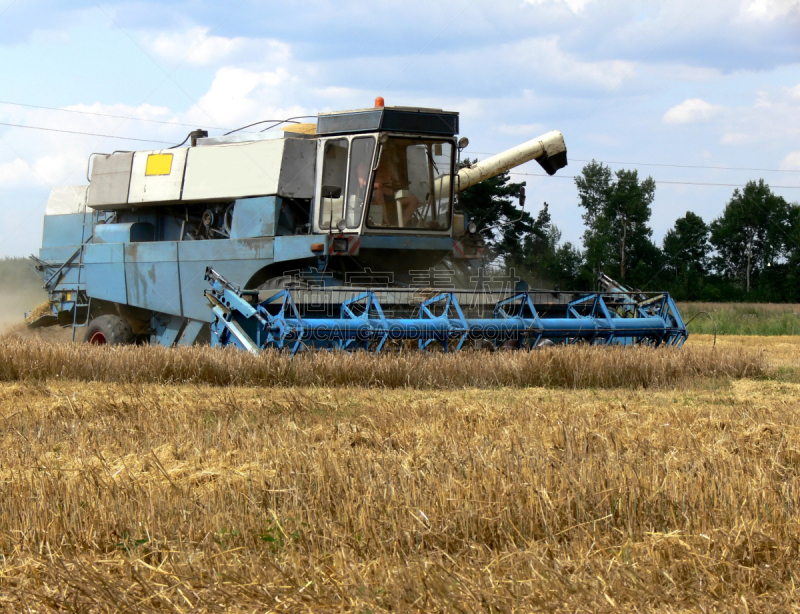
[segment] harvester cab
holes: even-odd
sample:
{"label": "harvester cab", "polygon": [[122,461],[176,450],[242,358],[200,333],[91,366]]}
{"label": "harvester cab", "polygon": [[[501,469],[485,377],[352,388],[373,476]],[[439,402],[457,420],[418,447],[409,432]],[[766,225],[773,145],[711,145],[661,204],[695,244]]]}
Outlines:
{"label": "harvester cab", "polygon": [[[379,98],[374,108],[320,114],[315,124],[288,124],[280,130],[238,131],[212,138],[200,130],[189,134],[189,147],[92,155],[89,185],[53,190],[46,210],[42,250],[34,260],[50,296],[49,308],[32,325],[59,325],[86,330],[84,338],[95,343],[128,343],[139,339],[166,346],[203,342],[259,349],[266,347],[385,347],[389,329],[400,342],[414,338],[424,347],[434,341],[461,347],[467,336],[482,337],[470,315],[517,322],[503,327],[494,344],[536,345],[544,336],[569,341],[584,337],[588,320],[593,322],[592,340],[636,340],[640,326],[621,336],[596,323],[597,306],[569,302],[576,297],[543,292],[552,317],[587,320],[546,336],[532,295],[499,296],[466,289],[439,294],[433,275],[420,288],[419,273],[451,264],[466,270],[481,259],[481,239],[463,213],[454,210],[455,195],[473,185],[535,158],[550,175],[567,164],[563,137],[557,130],[465,168],[458,168],[459,154],[467,139],[457,140],[459,114],[435,109],[386,107]],[[670,328],[671,323],[650,321],[643,335],[655,340],[652,330]]]}

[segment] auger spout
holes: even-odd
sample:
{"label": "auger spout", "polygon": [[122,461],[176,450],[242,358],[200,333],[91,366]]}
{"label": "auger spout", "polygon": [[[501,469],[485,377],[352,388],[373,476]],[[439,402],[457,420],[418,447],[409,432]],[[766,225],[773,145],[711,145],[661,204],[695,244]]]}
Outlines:
{"label": "auger spout", "polygon": [[458,171],[457,189],[462,191],[478,183],[535,159],[549,175],[553,175],[557,170],[567,165],[567,151],[563,136],[559,131],[553,130],[532,140],[490,157]]}
{"label": "auger spout", "polygon": [[[536,138],[459,170],[456,176],[455,188],[457,192],[463,191],[470,187],[532,160],[536,160],[549,175],[553,175],[558,170],[567,165],[567,151],[565,141],[560,131],[553,130]],[[443,176],[437,179],[437,198],[442,194],[446,194],[450,187],[450,180],[448,176]]]}

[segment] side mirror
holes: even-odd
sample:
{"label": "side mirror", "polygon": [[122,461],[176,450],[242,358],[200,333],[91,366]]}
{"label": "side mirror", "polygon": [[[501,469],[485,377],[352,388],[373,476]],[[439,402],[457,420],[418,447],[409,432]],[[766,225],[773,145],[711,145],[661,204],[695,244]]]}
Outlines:
{"label": "side mirror", "polygon": [[462,150],[466,148],[469,144],[469,139],[465,137],[460,138],[457,145],[459,150]]}

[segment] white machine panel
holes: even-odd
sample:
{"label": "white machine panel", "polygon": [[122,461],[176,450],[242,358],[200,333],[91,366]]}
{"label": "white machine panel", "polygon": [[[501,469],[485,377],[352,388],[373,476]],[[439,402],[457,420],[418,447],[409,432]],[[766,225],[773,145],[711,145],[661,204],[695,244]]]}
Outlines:
{"label": "white machine panel", "polygon": [[180,201],[188,148],[177,148],[163,150],[135,152],[133,159],[128,204],[133,205],[141,203]]}
{"label": "white machine panel", "polygon": [[292,198],[313,198],[316,141],[312,139],[294,139],[290,138],[190,148],[188,157],[182,199],[186,201],[199,200],[230,200],[254,196],[275,195]]}
{"label": "white machine panel", "polygon": [[127,202],[129,191],[133,152],[122,152],[113,154],[99,154],[93,157],[91,169],[91,180],[88,192],[88,206],[100,210],[113,210],[127,207]]}
{"label": "white machine panel", "polygon": [[80,186],[66,186],[54,188],[51,193],[46,205],[45,215],[58,215],[84,213],[86,209],[87,189],[89,185],[82,185]]}

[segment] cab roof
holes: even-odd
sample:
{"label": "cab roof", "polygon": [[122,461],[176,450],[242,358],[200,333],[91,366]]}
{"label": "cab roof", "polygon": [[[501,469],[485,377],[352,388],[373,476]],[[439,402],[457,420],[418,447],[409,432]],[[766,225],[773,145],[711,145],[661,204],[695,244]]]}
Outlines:
{"label": "cab roof", "polygon": [[372,108],[322,113],[318,116],[316,133],[320,135],[349,134],[363,132],[388,131],[413,133],[442,136],[453,136],[458,133],[459,114],[456,112],[444,111],[440,109],[401,107],[377,107]]}

